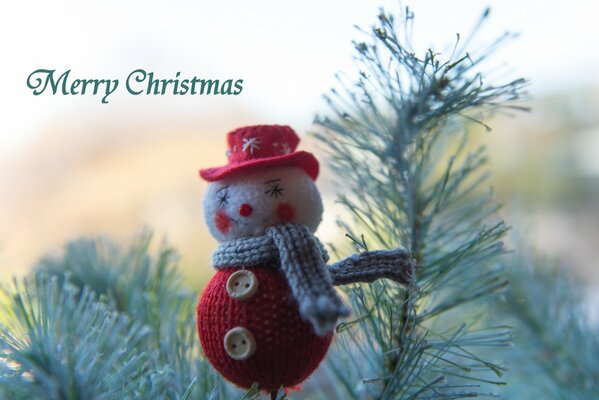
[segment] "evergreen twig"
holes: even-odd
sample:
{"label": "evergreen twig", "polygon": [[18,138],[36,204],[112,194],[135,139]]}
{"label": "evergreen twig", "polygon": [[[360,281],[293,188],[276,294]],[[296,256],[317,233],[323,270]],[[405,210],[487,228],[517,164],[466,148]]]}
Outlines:
{"label": "evergreen twig", "polygon": [[59,257],[46,257],[38,263],[36,276],[3,291],[8,300],[6,312],[10,319],[0,332],[0,392],[12,399],[45,398],[49,399],[126,398],[208,400],[239,398],[241,394],[227,385],[200,354],[195,319],[197,295],[184,288],[181,277],[176,271],[177,256],[172,249],[162,246],[155,258],[150,253],[151,234],[144,231],[125,252],[106,239],[81,239],[67,244],[63,255]]}
{"label": "evergreen twig", "polygon": [[[522,98],[526,80],[518,79],[497,85],[486,84],[480,65],[493,48],[471,53],[457,49],[448,57],[430,50],[419,56],[410,47],[408,30],[402,32],[393,16],[381,11],[378,25],[371,29],[369,42],[354,42],[360,71],[355,81],[340,77],[340,89],[334,89],[325,98],[332,112],[315,120],[325,130],[315,134],[330,156],[332,169],[341,180],[339,202],[349,210],[354,219],[352,223],[340,222],[354,243],[363,231],[370,248],[402,246],[410,251],[417,264],[415,282],[406,288],[386,281],[354,287],[347,291],[357,318],[343,324],[334,356],[329,358],[333,375],[340,381],[339,396],[361,399],[463,398],[490,395],[492,385],[503,385],[501,365],[483,359],[475,350],[482,346],[504,346],[510,343],[509,328],[486,328],[478,321],[462,321],[468,309],[481,310],[481,300],[505,289],[506,280],[497,260],[505,251],[501,240],[508,227],[493,214],[497,208],[490,195],[479,190],[486,182],[484,148],[473,150],[468,147],[469,128],[473,121],[489,130],[482,117],[503,107],[523,109],[516,101]],[[414,14],[407,8],[401,16],[400,25],[408,26]],[[456,322],[456,309],[463,314]]]}
{"label": "evergreen twig", "polygon": [[[540,259],[531,249],[521,246],[520,251],[513,258],[508,273],[512,283],[508,291],[497,302],[498,314],[515,327],[515,347],[506,353],[506,357],[511,366],[510,377],[510,385],[506,390],[507,398],[554,399],[595,399],[599,393],[599,326],[593,326],[589,321],[589,310],[584,301],[585,286],[578,277],[574,276],[569,268],[565,268],[557,263]],[[531,386],[529,378],[533,375],[535,384]]]}

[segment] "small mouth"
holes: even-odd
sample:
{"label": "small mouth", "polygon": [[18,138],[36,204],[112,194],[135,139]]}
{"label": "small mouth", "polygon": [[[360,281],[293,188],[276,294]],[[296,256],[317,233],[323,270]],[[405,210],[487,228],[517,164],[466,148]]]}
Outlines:
{"label": "small mouth", "polygon": [[254,223],[242,220],[235,219],[231,217],[230,218],[233,223],[239,224],[250,227],[257,225],[257,224],[269,226],[274,225],[278,222],[275,220],[273,220],[273,215],[269,215],[261,220],[255,221]]}

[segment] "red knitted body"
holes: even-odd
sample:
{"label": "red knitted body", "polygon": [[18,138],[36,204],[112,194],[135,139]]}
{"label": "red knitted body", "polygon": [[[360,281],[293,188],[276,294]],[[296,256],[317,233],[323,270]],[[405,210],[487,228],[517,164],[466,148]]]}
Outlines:
{"label": "red knitted body", "polygon": [[[202,294],[197,310],[198,329],[203,351],[211,363],[226,379],[243,388],[249,388],[253,382],[258,382],[261,390],[271,391],[300,384],[316,369],[326,354],[331,342],[332,333],[322,338],[315,334],[311,325],[300,317],[297,303],[291,296],[291,291],[282,274],[272,267],[252,267],[246,268],[256,274],[259,284],[256,294],[248,300],[241,301],[231,298],[226,291],[226,281],[237,268],[220,269],[211,280]],[[257,346],[256,352],[246,360],[237,361],[228,356],[223,345],[224,337],[228,330],[237,326],[242,326],[248,329],[254,334]]]}

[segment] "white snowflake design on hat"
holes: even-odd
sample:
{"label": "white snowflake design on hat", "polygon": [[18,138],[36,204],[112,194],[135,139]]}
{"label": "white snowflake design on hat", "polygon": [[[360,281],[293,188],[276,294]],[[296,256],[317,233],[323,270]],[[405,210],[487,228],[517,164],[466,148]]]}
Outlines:
{"label": "white snowflake design on hat", "polygon": [[281,145],[281,154],[288,154],[292,151],[290,146],[287,142],[283,142]]}
{"label": "white snowflake design on hat", "polygon": [[246,138],[242,138],[243,142],[242,149],[243,152],[248,152],[248,150],[251,155],[253,155],[254,150],[259,150],[260,148],[260,142],[257,138],[253,137],[250,137]]}
{"label": "white snowflake design on hat", "polygon": [[274,142],[272,145],[272,147],[279,148],[280,155],[281,154],[289,154],[293,151],[292,150],[290,146],[287,142],[277,143],[279,142]]}

